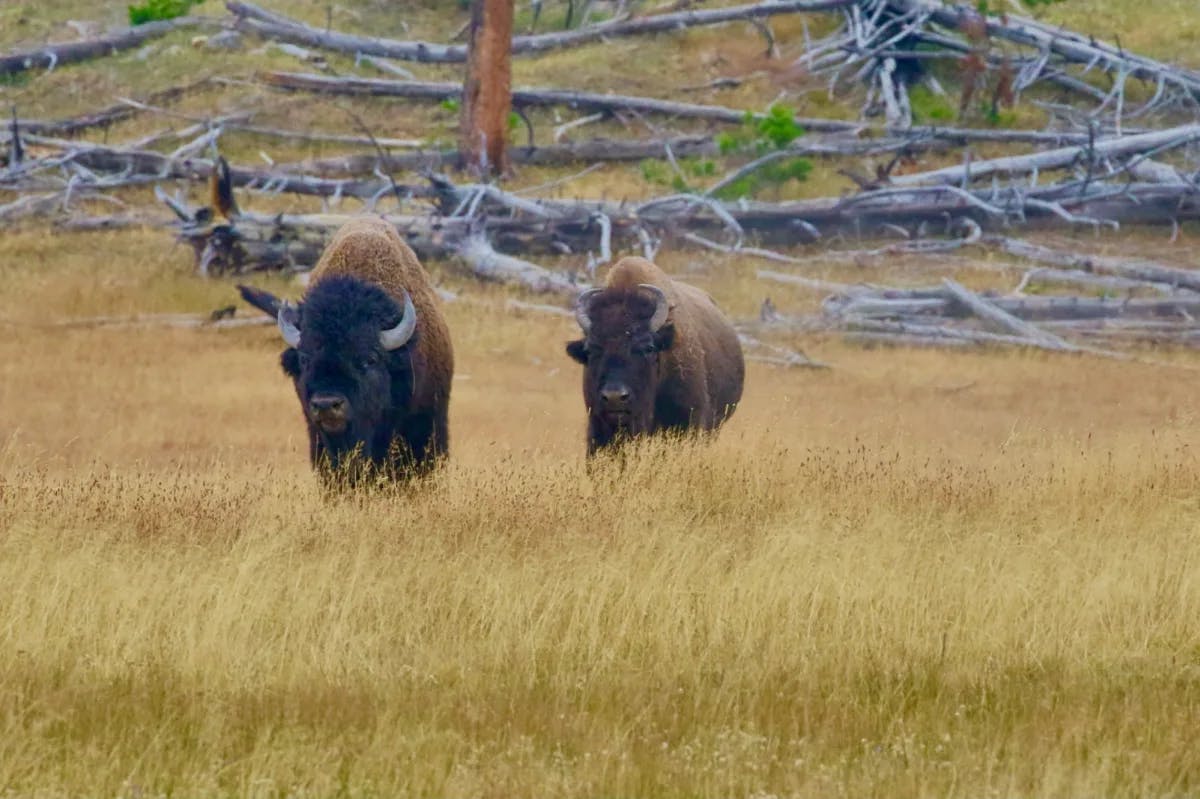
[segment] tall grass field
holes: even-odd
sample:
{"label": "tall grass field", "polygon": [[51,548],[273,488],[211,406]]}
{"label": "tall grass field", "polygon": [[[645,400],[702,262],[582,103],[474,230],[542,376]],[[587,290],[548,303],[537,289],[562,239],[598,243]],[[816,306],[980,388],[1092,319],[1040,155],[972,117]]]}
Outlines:
{"label": "tall grass field", "polygon": [[501,301],[446,306],[460,360],[452,401],[452,461],[423,486],[327,497],[309,471],[300,409],[276,362],[281,343],[273,327],[221,331],[55,326],[56,317],[218,302],[231,287],[186,276],[186,254],[124,233],[50,237],[22,233],[7,238],[0,381],[0,784],[10,796],[723,796],[1185,796],[1200,790],[1200,487],[1194,372],[1181,367],[1019,353],[945,353],[819,345],[832,371],[783,370],[752,363],[744,404],[715,440],[641,446],[625,463],[586,469],[578,369],[562,351],[569,320],[508,312]]}

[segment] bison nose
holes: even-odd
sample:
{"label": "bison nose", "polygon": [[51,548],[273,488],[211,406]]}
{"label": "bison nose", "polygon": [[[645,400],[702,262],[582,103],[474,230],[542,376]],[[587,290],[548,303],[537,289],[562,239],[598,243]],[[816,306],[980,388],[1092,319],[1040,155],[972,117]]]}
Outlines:
{"label": "bison nose", "polygon": [[606,408],[611,409],[624,409],[628,404],[630,396],[630,391],[626,385],[610,385],[600,390],[601,398]]}
{"label": "bison nose", "polygon": [[344,430],[347,424],[348,408],[345,398],[336,394],[316,394],[309,399],[309,411],[311,419],[322,429],[329,433],[338,433]]}
{"label": "bison nose", "polygon": [[342,396],[331,394],[318,394],[311,397],[309,403],[311,411],[315,414],[340,413],[344,412],[345,404],[345,400]]}

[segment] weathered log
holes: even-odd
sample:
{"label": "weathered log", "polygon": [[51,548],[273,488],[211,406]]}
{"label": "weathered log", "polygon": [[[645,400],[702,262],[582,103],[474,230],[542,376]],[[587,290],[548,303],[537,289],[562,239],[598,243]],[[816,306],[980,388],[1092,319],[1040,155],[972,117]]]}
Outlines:
{"label": "weathered log", "polygon": [[[211,160],[199,158],[176,158],[151,151],[122,150],[110,148],[86,146],[52,159],[54,166],[77,164],[99,175],[113,176],[94,184],[83,184],[106,189],[171,179],[182,179],[196,182],[209,179],[215,165]],[[229,173],[235,187],[248,187],[271,192],[326,197],[348,196],[363,199],[377,198],[393,190],[390,182],[382,180],[329,179],[271,169],[259,169],[234,166]],[[401,187],[406,197],[428,197],[433,193],[427,186],[414,185]],[[11,176],[7,182],[13,188],[21,188],[21,183],[14,183]]]}
{"label": "weathered log", "polygon": [[1069,167],[1078,163],[1099,162],[1104,160],[1182,146],[1200,139],[1200,125],[1192,124],[1149,133],[1097,140],[1093,146],[1068,147],[1020,156],[1012,156],[980,161],[970,161],[962,165],[935,170],[892,177],[891,184],[898,186],[939,184],[958,185],[967,181],[986,179],[1001,175],[1017,175]]}
{"label": "weathered log", "polygon": [[[508,156],[515,165],[560,166],[578,163],[625,162],[664,157],[668,150],[677,158],[716,157],[719,151],[714,139],[706,136],[682,136],[659,140],[623,140],[602,138],[533,147],[512,147]],[[386,155],[382,158],[374,154],[354,154],[278,165],[279,169],[294,173],[310,173],[325,177],[344,177],[373,174],[377,168],[387,171],[422,171],[461,166],[458,151],[448,150],[422,150]],[[936,140],[911,141],[903,139],[828,139],[805,137],[781,152],[781,157],[835,157],[937,148],[944,145]]]}
{"label": "weathered log", "polygon": [[[609,38],[651,34],[705,25],[715,25],[733,21],[759,19],[782,14],[832,10],[851,6],[857,0],[774,0],[766,2],[721,9],[685,11],[631,20],[620,20],[570,31],[545,34],[513,37],[512,50],[514,55],[539,53],[576,46]],[[237,27],[264,37],[340,52],[380,56],[402,60],[433,63],[460,63],[466,60],[465,46],[374,38],[319,30],[247,3],[226,2],[227,9],[238,17]]]}
{"label": "weathered log", "polygon": [[163,36],[177,30],[200,26],[214,26],[219,24],[217,20],[198,17],[181,17],[176,19],[156,21],[111,33],[94,39],[57,44],[49,44],[39,49],[12,53],[0,57],[0,75],[11,75],[35,69],[51,70],[58,66],[105,56],[142,45],[146,41]]}
{"label": "weathered log", "polygon": [[[584,112],[632,111],[740,125],[746,118],[761,119],[764,114],[729,107],[669,101],[652,98],[595,93],[553,88],[516,88],[513,92],[514,106],[569,106]],[[874,126],[860,122],[810,117],[795,117],[797,124],[809,132],[850,134],[856,136],[866,133],[918,141],[928,138],[955,145],[978,142],[1049,144],[1087,144],[1088,134],[1033,131],[976,129],[933,126],[898,127]],[[259,74],[259,80],[270,86],[287,90],[353,96],[389,96],[438,102],[448,99],[460,99],[461,84],[449,83],[340,77],[300,73],[267,71]]]}
{"label": "weathered log", "polygon": [[488,281],[515,284],[534,292],[573,295],[581,288],[563,276],[521,259],[498,253],[481,234],[472,234],[453,247],[454,251],[476,276]]}
{"label": "weathered log", "polygon": [[1008,254],[1028,260],[1081,270],[1086,273],[1115,276],[1150,284],[1176,287],[1200,292],[1200,272],[1138,260],[1062,251],[1007,236],[988,236],[981,239],[984,245],[994,247]]}
{"label": "weathered log", "polygon": [[[516,88],[512,94],[513,105],[518,107],[541,106],[567,106],[587,112],[602,111],[629,111],[685,117],[740,124],[745,118],[745,112],[728,108],[647,98],[553,89]],[[258,76],[263,83],[276,88],[340,95],[398,97],[436,101],[461,98],[461,83],[446,83],[339,77],[297,73],[265,72]],[[849,123],[834,123],[832,129],[845,130]]]}
{"label": "weathered log", "polygon": [[1017,335],[991,333],[983,331],[932,324],[919,324],[908,322],[850,318],[842,323],[841,329],[852,332],[861,332],[891,336],[912,337],[919,339],[936,340],[984,345],[1000,345],[1044,349],[1056,352],[1064,352],[1060,348],[1047,346],[1039,340]]}
{"label": "weathered log", "polygon": [[[1031,297],[987,296],[987,302],[1009,315],[1025,321],[1076,319],[1143,318],[1190,318],[1200,313],[1200,297],[1180,295],[1172,298],[1122,299],[1087,297]],[[831,315],[847,317],[874,317],[895,318],[915,316],[962,318],[974,315],[974,311],[952,295],[900,298],[891,299],[859,292],[847,297],[840,297],[824,305]]]}
{"label": "weathered log", "polygon": [[1009,313],[993,300],[981,297],[952,279],[946,277],[943,281],[943,286],[952,297],[976,316],[998,327],[1001,331],[1038,342],[1043,348],[1067,351],[1075,348],[1059,337],[1040,329],[1036,326]]}
{"label": "weathered log", "polygon": [[1116,291],[1135,292],[1141,290],[1147,290],[1164,295],[1171,295],[1183,289],[1167,284],[1114,276],[1094,275],[1080,270],[1040,267],[1027,270],[1013,293],[1020,294],[1030,285],[1069,285],[1102,290],[1107,292]]}
{"label": "weathered log", "polygon": [[[126,100],[102,109],[72,117],[54,120],[21,119],[20,124],[24,131],[37,134],[56,136],[69,136],[89,129],[107,127],[133,117],[142,112],[143,109],[132,105]],[[145,105],[160,105],[172,102],[191,92],[207,87],[213,82],[210,78],[203,78],[183,85],[172,87],[150,94],[141,102]]]}

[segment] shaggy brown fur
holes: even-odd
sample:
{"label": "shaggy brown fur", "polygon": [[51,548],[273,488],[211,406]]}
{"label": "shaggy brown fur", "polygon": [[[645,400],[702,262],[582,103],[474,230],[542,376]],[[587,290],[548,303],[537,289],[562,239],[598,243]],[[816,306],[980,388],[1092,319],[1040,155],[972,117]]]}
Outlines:
{"label": "shaggy brown fur", "polygon": [[333,275],[351,276],[379,285],[399,303],[403,303],[403,291],[407,290],[417,312],[417,342],[413,352],[413,369],[418,381],[414,387],[413,406],[417,408],[445,407],[448,403],[454,367],[453,352],[448,328],[440,309],[440,301],[416,255],[391,224],[378,217],[361,217],[347,222],[333,237],[312,273],[310,285]]}
{"label": "shaggy brown fur", "polygon": [[[705,291],[672,279],[654,264],[643,258],[627,257],[618,262],[609,272],[604,290],[590,300],[592,327],[588,340],[567,346],[573,357],[586,363],[583,392],[589,413],[589,451],[604,445],[612,438],[611,424],[599,409],[597,371],[604,368],[604,363],[594,364],[584,355],[584,350],[604,349],[606,359],[627,360],[635,364],[628,374],[640,374],[654,383],[652,400],[646,396],[642,411],[634,410],[626,431],[630,434],[648,433],[660,429],[715,429],[732,413],[740,399],[744,381],[744,362],[740,342],[731,324]],[[657,369],[639,372],[635,360],[648,357],[635,353],[630,346],[648,331],[646,314],[652,310],[638,284],[650,284],[663,291],[671,307],[665,330],[674,327],[666,347],[657,353]],[[634,394],[645,393],[646,386],[633,385]],[[637,418],[650,414],[650,419]]]}

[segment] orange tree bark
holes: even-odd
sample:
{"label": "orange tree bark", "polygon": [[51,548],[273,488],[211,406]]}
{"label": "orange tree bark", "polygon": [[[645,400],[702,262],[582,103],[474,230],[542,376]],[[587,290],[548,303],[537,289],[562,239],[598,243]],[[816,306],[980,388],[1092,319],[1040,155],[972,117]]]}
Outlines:
{"label": "orange tree bark", "polygon": [[511,52],[514,0],[472,0],[466,75],[464,82],[461,111],[460,154],[469,171],[478,176],[503,175],[510,169],[506,148],[509,116],[511,109]]}

